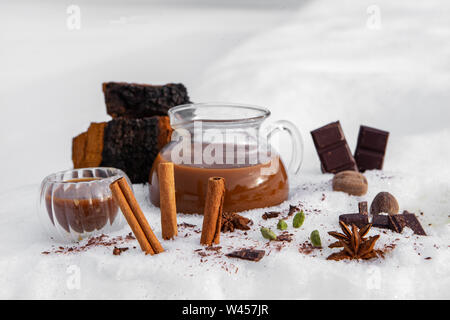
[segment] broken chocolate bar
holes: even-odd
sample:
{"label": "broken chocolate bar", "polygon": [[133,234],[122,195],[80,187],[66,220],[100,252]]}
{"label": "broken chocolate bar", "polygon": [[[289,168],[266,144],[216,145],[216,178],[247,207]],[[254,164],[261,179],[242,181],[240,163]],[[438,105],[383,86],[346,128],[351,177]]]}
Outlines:
{"label": "broken chocolate bar", "polygon": [[339,216],[339,221],[343,222],[347,225],[355,224],[358,228],[361,228],[368,224],[369,224],[368,217],[368,215],[361,214],[357,213],[352,213],[354,214],[343,214]]}
{"label": "broken chocolate bar", "polygon": [[388,215],[378,214],[377,215],[373,215],[372,219],[372,223],[373,227],[381,228],[386,229],[390,229],[389,218],[389,216]]}
{"label": "broken chocolate bar", "polygon": [[345,214],[339,216],[339,221],[343,222],[347,225],[355,224],[358,228],[361,228],[368,224],[369,224],[368,216],[367,203],[365,200],[364,202],[360,202],[358,203],[359,213]]}
{"label": "broken chocolate bar", "polygon": [[103,84],[103,90],[108,114],[114,118],[118,117],[137,118],[156,116],[162,116],[167,115],[167,111],[172,107],[179,105],[190,103],[186,88],[183,84],[176,84],[172,83],[164,85],[152,85],[118,82],[108,82]]}
{"label": "broken chocolate bar", "polygon": [[415,214],[404,211],[403,214],[400,214],[389,216],[389,225],[390,229],[396,232],[400,233],[403,231],[404,227],[408,227],[412,230],[414,234],[418,235],[422,235],[427,236],[423,228],[415,215]]}
{"label": "broken chocolate bar", "polygon": [[228,254],[226,255],[229,257],[239,258],[241,259],[253,261],[257,262],[263,258],[265,254],[264,250],[244,249],[240,249],[242,250],[235,251]]}
{"label": "broken chocolate bar", "polygon": [[355,160],[349,148],[339,121],[337,121],[317,129],[311,132],[312,138],[322,165],[322,171],[330,173],[337,173],[346,170],[351,170],[358,171]]}
{"label": "broken chocolate bar", "polygon": [[366,170],[377,169],[382,170],[389,134],[389,132],[384,131],[377,129],[365,126],[360,126],[360,128],[357,145],[354,156],[355,160],[360,171],[363,172]]}
{"label": "broken chocolate bar", "polygon": [[116,118],[106,123],[92,124],[86,133],[83,133],[73,139],[72,156],[74,168],[94,167],[99,166],[113,167],[121,169],[127,174],[133,183],[143,183],[147,182],[151,167],[156,156],[163,146],[169,142],[172,130],[170,126],[168,117],[162,117],[156,116],[142,119]]}

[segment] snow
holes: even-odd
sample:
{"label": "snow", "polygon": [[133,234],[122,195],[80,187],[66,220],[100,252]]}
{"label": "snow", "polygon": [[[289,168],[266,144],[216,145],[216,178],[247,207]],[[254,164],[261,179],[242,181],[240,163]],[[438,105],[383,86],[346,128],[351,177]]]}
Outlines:
{"label": "snow", "polygon": [[[139,39],[129,37],[126,48],[119,48],[117,56],[108,53],[110,41],[104,39],[95,44],[96,37],[116,34],[125,41],[127,33],[137,30],[148,36],[155,36],[140,23],[127,25],[122,28],[91,24],[69,50],[56,42],[39,48],[44,51],[53,48],[61,54],[74,50],[78,56],[91,45],[98,49],[90,60],[86,53],[69,69],[64,68],[64,59],[55,60],[53,70],[46,59],[34,58],[38,65],[24,63],[31,68],[30,75],[21,88],[19,80],[27,74],[27,70],[17,69],[20,57],[7,67],[6,76],[14,75],[8,83],[2,79],[1,106],[14,120],[1,127],[0,143],[9,158],[1,157],[5,176],[0,187],[0,298],[35,298],[242,299],[347,299],[450,298],[450,149],[449,102],[450,66],[449,28],[450,3],[443,1],[376,1],[381,13],[381,29],[366,27],[367,9],[373,3],[365,0],[318,0],[288,11],[270,14],[266,11],[204,8],[195,5],[187,9],[194,19],[202,17],[198,25],[189,24],[187,31],[175,26],[168,31],[170,40],[179,39],[184,45],[197,38],[185,59],[192,64],[178,73],[146,59],[146,54],[153,44],[139,45]],[[146,82],[185,81],[193,101],[235,101],[266,106],[273,112],[269,121],[287,119],[295,123],[303,134],[305,146],[304,163],[299,175],[290,179],[290,199],[276,208],[251,210],[244,214],[255,222],[246,235],[241,231],[221,235],[222,254],[247,245],[266,250],[266,256],[257,263],[230,258],[204,250],[208,256],[202,257],[198,252],[200,235],[191,228],[181,228],[175,240],[162,242],[166,252],[153,256],[142,255],[135,240],[120,244],[131,248],[117,257],[112,254],[113,247],[98,247],[79,253],[45,255],[40,253],[68,245],[51,240],[39,225],[35,206],[38,190],[38,180],[51,172],[70,167],[70,138],[87,127],[90,121],[106,120],[99,84],[107,80],[130,80]],[[355,147],[359,125],[363,124],[391,131],[384,170],[366,172],[370,190],[366,196],[356,197],[331,190],[331,175],[320,173],[319,162],[308,131],[340,119],[351,150]],[[371,201],[379,191],[388,191],[398,199],[400,209],[417,213],[428,237],[415,236],[408,228],[400,234],[373,228],[370,234],[382,234],[377,246],[396,244],[383,260],[327,262],[326,257],[337,250],[326,247],[333,241],[326,232],[338,229],[338,214],[356,212],[358,201]],[[264,211],[287,210],[288,206],[300,202],[307,215],[301,229],[292,229],[292,218],[287,221],[295,239],[279,250],[277,242],[267,243],[258,230],[261,225],[276,230],[277,219],[261,220]],[[148,202],[148,186],[134,185],[136,195],[155,233],[161,239],[159,210]],[[298,249],[315,229],[319,230],[324,248],[308,255],[300,253]],[[14,131],[13,126],[22,114],[24,105],[27,111],[44,110],[35,116],[46,126],[36,127],[35,119],[24,119],[25,123],[32,125],[29,132]],[[202,217],[198,215],[178,215],[178,221],[193,224],[200,230]],[[214,19],[224,21],[228,13],[235,13],[229,32],[213,23]],[[37,103],[20,91],[33,88],[32,93],[40,93]],[[33,145],[28,157],[12,157],[21,153],[20,147]],[[132,62],[117,63],[127,56],[144,63],[144,69]],[[53,37],[68,45],[72,42],[61,31]],[[109,237],[124,236],[130,232],[127,226]],[[15,35],[22,40],[30,31],[23,27]],[[164,61],[164,50],[158,49],[154,56],[157,61]],[[226,36],[226,40],[217,42],[216,33]],[[38,157],[32,171],[29,160]],[[156,47],[165,41],[159,34]],[[0,53],[13,60],[14,53]],[[116,15],[124,7],[113,7]],[[202,23],[212,26],[210,30],[201,27]],[[162,5],[158,12],[169,10]],[[165,22],[162,18],[153,24]]]}

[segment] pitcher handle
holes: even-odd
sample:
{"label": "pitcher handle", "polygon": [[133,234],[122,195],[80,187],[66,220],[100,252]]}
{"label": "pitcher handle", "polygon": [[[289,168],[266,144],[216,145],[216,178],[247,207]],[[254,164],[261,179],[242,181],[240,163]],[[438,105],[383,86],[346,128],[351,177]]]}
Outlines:
{"label": "pitcher handle", "polygon": [[303,159],[303,140],[301,135],[299,131],[295,125],[291,122],[286,120],[279,120],[272,124],[267,135],[268,142],[274,134],[281,131],[286,131],[290,135],[291,139],[292,152],[290,161],[289,162],[287,170],[291,173],[296,174],[299,172]]}

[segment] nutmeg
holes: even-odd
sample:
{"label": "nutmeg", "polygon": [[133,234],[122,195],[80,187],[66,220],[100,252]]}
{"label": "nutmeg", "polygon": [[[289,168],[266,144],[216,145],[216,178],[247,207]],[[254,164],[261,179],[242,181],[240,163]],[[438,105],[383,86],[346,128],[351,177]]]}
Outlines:
{"label": "nutmeg", "polygon": [[381,192],[376,195],[376,196],[373,201],[370,208],[370,211],[372,215],[376,215],[380,213],[388,213],[389,215],[393,215],[398,213],[399,211],[399,207],[398,203],[396,199],[393,195],[388,192]]}
{"label": "nutmeg", "polygon": [[351,195],[359,196],[366,195],[368,188],[368,183],[366,178],[360,172],[347,170],[337,173],[334,177],[332,182],[332,186],[334,191],[341,191]]}

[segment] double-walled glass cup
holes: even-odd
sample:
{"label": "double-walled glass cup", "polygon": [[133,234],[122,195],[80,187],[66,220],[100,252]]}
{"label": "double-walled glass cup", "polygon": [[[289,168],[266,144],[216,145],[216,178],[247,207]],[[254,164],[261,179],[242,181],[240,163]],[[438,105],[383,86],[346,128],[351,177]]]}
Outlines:
{"label": "double-walled glass cup", "polygon": [[[288,198],[289,189],[287,171],[296,174],[301,166],[303,150],[301,135],[295,125],[288,121],[278,121],[261,130],[261,123],[270,116],[270,111],[262,107],[224,103],[202,103],[177,106],[169,110],[170,123],[174,130],[170,143],[163,148],[155,159],[150,175],[150,199],[154,205],[159,206],[159,194],[158,165],[163,162],[174,162],[175,186],[177,211],[184,213],[203,213],[207,187],[208,177],[219,176],[225,178],[226,189],[223,210],[227,212],[238,212],[256,208],[278,205]],[[291,137],[291,158],[286,168],[275,148],[269,142],[277,131],[286,131]]]}
{"label": "double-walled glass cup", "polygon": [[62,240],[76,241],[96,233],[107,233],[121,228],[125,221],[119,210],[118,206],[112,196],[109,186],[114,180],[124,177],[131,184],[125,173],[119,169],[111,168],[96,167],[94,168],[74,169],[51,174],[42,180],[38,204],[38,210],[41,221],[50,235]]}

